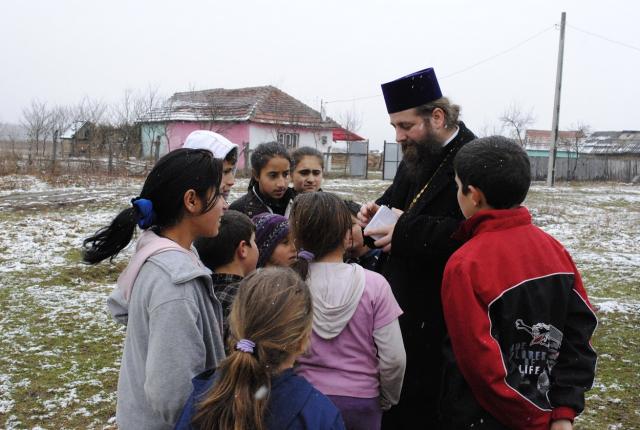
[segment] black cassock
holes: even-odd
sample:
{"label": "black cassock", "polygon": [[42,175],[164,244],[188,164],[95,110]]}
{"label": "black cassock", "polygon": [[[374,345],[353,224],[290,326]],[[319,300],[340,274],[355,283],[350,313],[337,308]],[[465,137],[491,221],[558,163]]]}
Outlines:
{"label": "black cassock", "polygon": [[[395,227],[392,242],[391,252],[384,264],[383,273],[389,282],[396,298],[404,313],[399,319],[407,356],[407,365],[400,403],[384,415],[383,429],[424,428],[436,428],[442,368],[442,347],[445,331],[440,294],[443,272],[448,258],[461,244],[450,238],[464,219],[457,202],[453,159],[458,150],[466,143],[476,138],[460,121],[458,135],[445,146],[439,156],[434,157],[416,177],[411,177],[405,165],[401,163],[392,184],[376,202],[404,210]],[[411,203],[428,181],[428,186],[412,207]]]}

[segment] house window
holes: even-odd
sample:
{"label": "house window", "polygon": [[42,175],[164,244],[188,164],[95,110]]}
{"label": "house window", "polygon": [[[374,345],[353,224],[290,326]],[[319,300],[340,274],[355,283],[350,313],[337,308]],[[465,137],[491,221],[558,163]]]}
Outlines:
{"label": "house window", "polygon": [[299,134],[297,133],[278,133],[278,142],[282,144],[288,149],[294,149],[298,147],[299,139]]}

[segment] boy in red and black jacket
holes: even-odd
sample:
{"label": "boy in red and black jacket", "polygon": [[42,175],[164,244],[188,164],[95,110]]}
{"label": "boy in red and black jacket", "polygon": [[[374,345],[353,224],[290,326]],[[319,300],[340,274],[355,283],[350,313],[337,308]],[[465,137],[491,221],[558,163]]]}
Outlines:
{"label": "boy in red and black jacket", "polygon": [[442,288],[443,307],[450,342],[445,347],[445,369],[440,409],[444,429],[496,429],[559,430],[572,429],[573,418],[584,410],[584,394],[593,384],[597,356],[589,343],[597,323],[577,269],[569,254],[558,241],[532,224],[528,210],[522,205],[530,185],[530,165],[526,152],[512,140],[497,135],[472,141],[460,150],[454,161],[459,205],[467,219],[456,234],[465,244],[454,253],[446,265]]}

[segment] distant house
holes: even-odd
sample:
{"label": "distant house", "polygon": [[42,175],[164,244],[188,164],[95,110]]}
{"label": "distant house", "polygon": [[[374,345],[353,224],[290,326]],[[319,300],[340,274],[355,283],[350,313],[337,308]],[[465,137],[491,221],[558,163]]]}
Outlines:
{"label": "distant house", "polygon": [[239,167],[243,167],[249,153],[262,142],[277,141],[291,149],[303,146],[311,146],[323,152],[329,152],[333,139],[333,130],[341,128],[339,124],[274,86],[262,86],[234,89],[216,89],[175,93],[164,107],[151,111],[137,121],[141,125],[142,157],[156,157],[182,146],[188,134],[197,129],[206,129],[218,132],[239,145],[243,154],[239,158]]}
{"label": "distant house", "polygon": [[588,154],[594,156],[606,156],[610,158],[629,158],[636,159],[640,158],[640,131],[622,130],[624,131],[603,131],[595,132],[588,136],[581,145],[580,154]]}
{"label": "distant house", "polygon": [[[530,157],[548,157],[550,147],[552,140],[552,131],[548,130],[532,130],[525,131],[524,147]],[[556,158],[576,158],[577,150],[581,148],[586,136],[580,131],[559,131],[558,142],[556,149]]]}
{"label": "distant house", "polygon": [[[587,136],[578,131],[560,131],[556,155],[555,177],[559,179],[576,180],[610,180],[628,182],[635,181],[640,173],[640,131],[602,131],[594,132]],[[527,130],[525,140],[525,148],[530,157],[533,179],[540,180],[547,178],[549,148],[551,143],[551,132],[546,130]]]}
{"label": "distant house", "polygon": [[61,132],[59,137],[62,146],[61,150],[61,154],[72,156],[84,155],[89,151],[89,147],[92,137],[94,127],[93,123],[86,121],[75,121],[65,130]]}

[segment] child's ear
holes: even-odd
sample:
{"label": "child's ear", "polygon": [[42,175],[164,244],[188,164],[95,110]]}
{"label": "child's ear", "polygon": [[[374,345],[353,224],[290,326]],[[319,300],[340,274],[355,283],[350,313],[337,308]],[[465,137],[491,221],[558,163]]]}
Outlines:
{"label": "child's ear", "polygon": [[469,192],[468,194],[471,199],[472,200],[475,207],[482,207],[486,201],[484,193],[478,188],[472,185],[469,185],[468,188]]}
{"label": "child's ear", "polygon": [[257,171],[256,170],[252,168],[252,178],[256,181],[260,180],[259,179],[259,175]]}
{"label": "child's ear", "polygon": [[351,228],[349,229],[348,229],[343,239],[343,246],[345,250],[349,250],[352,246],[353,242],[352,232]]}
{"label": "child's ear", "polygon": [[249,246],[249,245],[245,240],[241,240],[238,245],[236,249],[236,255],[241,259],[246,259],[248,255],[247,246]]}
{"label": "child's ear", "polygon": [[196,214],[199,210],[200,201],[194,189],[189,189],[184,193],[183,198],[183,204],[187,212],[191,214]]}

